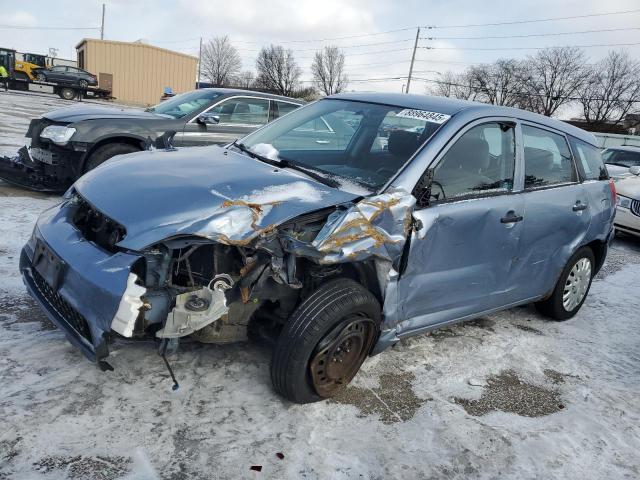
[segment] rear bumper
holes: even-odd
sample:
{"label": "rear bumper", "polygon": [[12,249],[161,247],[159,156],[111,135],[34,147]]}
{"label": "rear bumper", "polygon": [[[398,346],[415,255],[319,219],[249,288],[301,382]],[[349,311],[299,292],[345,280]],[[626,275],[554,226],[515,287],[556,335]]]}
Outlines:
{"label": "rear bumper", "polygon": [[[103,250],[83,238],[68,218],[70,208],[62,204],[42,214],[29,242],[23,248],[20,260],[20,270],[27,289],[51,321],[63,331],[71,343],[80,349],[85,356],[92,361],[100,363],[108,354],[107,343],[113,320],[123,300],[131,267],[141,257],[121,252],[114,254]],[[53,287],[36,269],[35,251],[38,244],[44,244],[61,262],[60,278]]]}
{"label": "rear bumper", "polygon": [[14,157],[0,156],[0,178],[10,183],[33,190],[47,192],[63,192],[70,187],[76,177],[76,171],[81,159],[81,153],[61,148],[53,148],[49,151],[35,149],[32,154],[26,146],[19,149]]}

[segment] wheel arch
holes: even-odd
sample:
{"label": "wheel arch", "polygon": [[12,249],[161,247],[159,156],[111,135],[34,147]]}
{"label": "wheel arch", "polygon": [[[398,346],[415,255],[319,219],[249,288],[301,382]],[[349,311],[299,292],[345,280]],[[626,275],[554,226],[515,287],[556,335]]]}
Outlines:
{"label": "wheel arch", "polygon": [[118,143],[128,144],[140,149],[141,151],[144,150],[144,144],[145,140],[143,138],[131,135],[117,135],[101,138],[100,140],[93,144],[83,157],[80,167],[80,172],[84,172],[86,163],[97,149],[107,144]]}

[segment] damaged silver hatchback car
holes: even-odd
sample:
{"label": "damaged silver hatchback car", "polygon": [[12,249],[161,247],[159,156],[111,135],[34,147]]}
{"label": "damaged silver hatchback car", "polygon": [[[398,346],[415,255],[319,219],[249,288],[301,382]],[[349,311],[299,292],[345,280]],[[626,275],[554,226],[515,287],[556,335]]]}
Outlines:
{"label": "damaged silver hatchback car", "polygon": [[115,336],[159,339],[161,354],[181,337],[189,336],[203,342],[225,343],[257,338],[272,342],[271,378],[276,391],[293,402],[306,403],[330,397],[350,382],[368,355],[377,353],[408,336],[517,305],[535,303],[544,314],[560,321],[571,317],[581,308],[594,276],[604,261],[611,236],[616,196],[592,135],[567,124],[520,110],[426,96],[352,93],[332,96],[304,107],[227,146],[147,151],[116,157],[78,180],[59,205],[43,213],[21,255],[21,270],[28,289],[48,315],[87,356],[107,370],[108,342]]}

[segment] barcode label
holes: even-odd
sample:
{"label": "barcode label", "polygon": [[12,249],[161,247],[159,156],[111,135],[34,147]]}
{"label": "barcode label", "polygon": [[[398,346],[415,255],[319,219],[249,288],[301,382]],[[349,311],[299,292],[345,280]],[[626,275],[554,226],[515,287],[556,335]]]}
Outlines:
{"label": "barcode label", "polygon": [[450,117],[450,115],[443,114],[441,113],[422,110],[414,109],[405,109],[396,114],[396,117],[411,118],[422,120],[434,123],[441,124],[447,121]]}

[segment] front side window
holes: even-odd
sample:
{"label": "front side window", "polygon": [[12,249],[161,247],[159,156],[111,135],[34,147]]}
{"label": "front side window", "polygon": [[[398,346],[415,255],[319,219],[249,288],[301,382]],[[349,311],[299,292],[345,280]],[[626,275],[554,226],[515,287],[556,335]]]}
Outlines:
{"label": "front side window", "polygon": [[524,149],[525,175],[525,189],[537,188],[572,182],[576,182],[576,174],[570,151],[564,136],[542,129],[523,124],[522,128]]}
{"label": "front side window", "polygon": [[[271,160],[282,160],[315,170],[338,181],[343,178],[373,191],[383,186],[407,161],[449,118],[446,114],[396,106],[340,99],[323,99],[295,110],[242,139],[240,143],[254,152],[268,152]],[[410,120],[419,119],[417,123],[424,128],[413,131],[398,130],[394,136],[390,132],[386,148],[379,148],[380,132],[383,122],[393,117]],[[412,124],[408,129],[416,127]]]}
{"label": "front side window", "polygon": [[448,200],[490,193],[509,192],[513,187],[513,181],[515,161],[515,137],[513,124],[492,122],[473,127],[461,136],[449,149],[435,167],[431,191],[432,201]]}
{"label": "front side window", "polygon": [[585,180],[604,180],[608,179],[608,175],[600,150],[596,147],[574,138],[570,136],[570,143],[576,159],[581,168],[583,176]]}
{"label": "front side window", "polygon": [[51,70],[55,72],[65,72],[67,69],[67,67],[63,66],[56,66],[51,69]]}
{"label": "front side window", "polygon": [[218,116],[220,124],[242,125],[261,125],[267,123],[269,112],[269,100],[254,98],[234,98],[223,102],[208,111]]}
{"label": "front side window", "polygon": [[221,93],[206,89],[202,89],[181,94],[167,100],[153,107],[147,109],[146,111],[169,116],[175,118],[182,118],[210,104],[215,99],[221,95]]}

